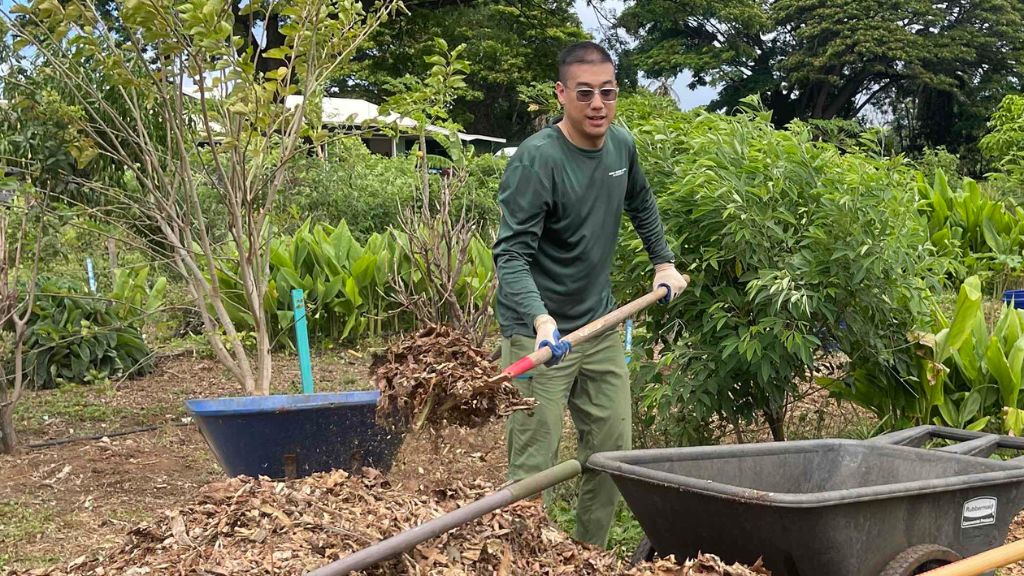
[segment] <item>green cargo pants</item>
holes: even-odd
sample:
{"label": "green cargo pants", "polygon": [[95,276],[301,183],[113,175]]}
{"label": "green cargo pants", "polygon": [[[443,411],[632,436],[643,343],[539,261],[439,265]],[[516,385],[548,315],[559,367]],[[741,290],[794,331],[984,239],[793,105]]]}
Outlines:
{"label": "green cargo pants", "polygon": [[[516,481],[556,464],[561,436],[564,411],[567,404],[578,435],[578,460],[584,464],[593,452],[631,449],[631,414],[629,382],[623,348],[618,331],[614,330],[573,348],[560,364],[550,368],[539,366],[515,382],[524,397],[534,397],[539,404],[532,410],[513,412],[507,424],[508,480]],[[606,546],[619,494],[611,478],[605,473],[583,469],[576,514],[576,539],[602,547]],[[514,336],[502,342],[502,365],[506,366],[533,351],[534,338]],[[544,504],[551,504],[551,489],[544,493]]]}

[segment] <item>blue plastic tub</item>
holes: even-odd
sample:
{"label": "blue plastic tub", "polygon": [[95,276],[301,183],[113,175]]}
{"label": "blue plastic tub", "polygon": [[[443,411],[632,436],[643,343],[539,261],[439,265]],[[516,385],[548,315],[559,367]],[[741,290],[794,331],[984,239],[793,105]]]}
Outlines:
{"label": "blue plastic tub", "polygon": [[403,432],[379,425],[376,421],[376,408],[380,395],[378,390],[353,392],[234,397],[186,400],[186,406],[221,466],[229,476],[245,475],[255,477],[262,475],[275,479],[304,477],[314,473],[338,469],[354,472],[365,465],[387,473],[403,440]]}
{"label": "blue plastic tub", "polygon": [[1024,289],[1019,289],[1015,290],[1006,290],[1003,294],[1003,301],[1008,305],[1020,309],[1024,309]]}

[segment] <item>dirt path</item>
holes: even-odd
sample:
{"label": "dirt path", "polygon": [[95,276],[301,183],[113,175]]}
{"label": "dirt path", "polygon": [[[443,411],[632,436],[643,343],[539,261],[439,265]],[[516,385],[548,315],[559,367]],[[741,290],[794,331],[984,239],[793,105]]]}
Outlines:
{"label": "dirt path", "polygon": [[65,445],[31,452],[18,458],[1,460],[4,472],[0,485],[0,512],[4,519],[1,530],[12,541],[0,543],[0,559],[6,557],[13,567],[36,567],[70,559],[102,547],[116,546],[126,530],[167,506],[188,501],[198,487],[219,477],[219,470],[195,427],[168,427],[157,431],[104,441]]}

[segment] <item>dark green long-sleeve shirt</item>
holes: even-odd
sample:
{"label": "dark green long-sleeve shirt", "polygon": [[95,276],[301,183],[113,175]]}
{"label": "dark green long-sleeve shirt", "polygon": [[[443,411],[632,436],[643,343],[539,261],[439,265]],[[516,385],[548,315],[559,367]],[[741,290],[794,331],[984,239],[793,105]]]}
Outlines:
{"label": "dark green long-sleeve shirt", "polygon": [[493,252],[499,283],[496,312],[503,336],[535,334],[533,319],[545,312],[553,317],[564,335],[611,311],[616,306],[611,293],[610,273],[617,244],[623,209],[629,215],[654,265],[675,260],[667,245],[654,196],[638,162],[637,150],[630,133],[615,124],[609,129],[601,150],[586,150],[573,145],[554,124],[525,140],[507,165],[497,196],[502,216]]}

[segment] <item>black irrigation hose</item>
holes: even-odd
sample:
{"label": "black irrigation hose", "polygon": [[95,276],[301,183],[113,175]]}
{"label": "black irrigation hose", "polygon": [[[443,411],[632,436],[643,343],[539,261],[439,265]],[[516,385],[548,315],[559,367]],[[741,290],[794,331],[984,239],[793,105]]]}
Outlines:
{"label": "black irrigation hose", "polygon": [[178,427],[191,425],[191,422],[170,422],[170,423],[141,427],[119,431],[86,436],[79,436],[28,444],[27,447],[31,449],[42,448],[83,441],[99,440],[105,437],[109,438],[157,430],[166,426],[176,426]]}

